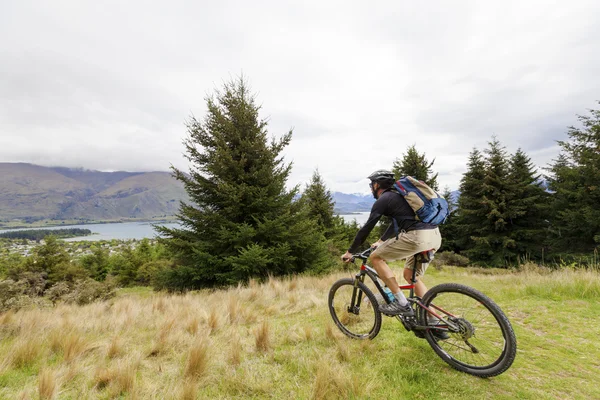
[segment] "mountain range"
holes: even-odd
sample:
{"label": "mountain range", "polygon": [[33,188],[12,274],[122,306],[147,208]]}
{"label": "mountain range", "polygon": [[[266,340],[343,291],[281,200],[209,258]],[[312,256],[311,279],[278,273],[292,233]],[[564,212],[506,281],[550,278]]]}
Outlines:
{"label": "mountain range", "polygon": [[[181,182],[175,180],[169,172],[103,172],[78,168],[48,167],[24,163],[0,163],[0,225],[15,220],[29,222],[48,219],[59,220],[103,221],[115,221],[129,219],[147,220],[165,218],[175,215],[178,209],[180,200],[187,200],[187,195]],[[371,195],[349,194],[334,192],[332,196],[335,203],[335,212],[342,214],[369,211],[374,200]]]}
{"label": "mountain range", "polygon": [[170,216],[176,213],[180,200],[185,199],[187,195],[181,183],[173,178],[169,172],[106,172],[58,167],[47,167],[22,163],[0,163],[0,221],[22,220],[28,222],[43,219],[68,220],[86,220],[101,221],[125,219],[154,219]]}

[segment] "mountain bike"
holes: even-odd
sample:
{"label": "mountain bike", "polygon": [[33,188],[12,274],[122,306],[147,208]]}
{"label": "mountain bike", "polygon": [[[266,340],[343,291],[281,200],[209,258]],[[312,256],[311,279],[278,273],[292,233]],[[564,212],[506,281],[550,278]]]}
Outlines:
{"label": "mountain bike", "polygon": [[[517,346],[515,333],[508,319],[497,304],[484,294],[473,288],[458,283],[444,283],[429,289],[422,299],[414,294],[414,290],[418,263],[428,263],[433,257],[433,251],[415,254],[411,284],[399,286],[403,290],[409,290],[408,301],[414,312],[414,317],[395,316],[407,331],[412,331],[417,337],[425,338],[436,354],[452,367],[462,372],[481,377],[490,377],[499,375],[508,369],[515,359]],[[334,322],[345,335],[354,339],[374,339],[380,331],[383,316],[379,310],[379,304],[392,302],[376,271],[365,263],[373,249],[369,249],[361,253],[353,254],[351,261],[361,260],[360,272],[352,278],[341,279],[334,283],[329,291],[328,306]],[[375,295],[365,281],[366,277],[370,278],[380,295]]]}

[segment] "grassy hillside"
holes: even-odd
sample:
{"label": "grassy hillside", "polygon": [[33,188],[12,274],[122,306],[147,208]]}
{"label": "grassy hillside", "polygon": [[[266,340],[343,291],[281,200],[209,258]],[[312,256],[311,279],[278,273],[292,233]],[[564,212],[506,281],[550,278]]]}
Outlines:
{"label": "grassy hillside", "polygon": [[273,279],[263,284],[252,282],[248,286],[216,291],[209,290],[181,295],[155,294],[144,288],[123,290],[113,301],[80,307],[61,305],[53,309],[24,311],[0,315],[0,398],[135,398],[176,399],[212,398],[367,399],[434,399],[583,399],[600,398],[600,389],[596,383],[600,364],[597,321],[600,316],[600,277],[598,273],[581,271],[509,273],[446,268],[428,273],[428,285],[451,281],[471,285],[485,292],[499,303],[511,319],[517,335],[519,349],[514,366],[502,375],[489,379],[476,378],[454,370],[437,357],[425,341],[408,333],[393,319],[385,318],[381,333],[372,341],[356,341],[344,337],[332,323],[326,305],[328,289],[335,280],[353,275],[349,272],[322,277],[302,277],[281,280]]}
{"label": "grassy hillside", "polygon": [[0,163],[0,222],[6,223],[15,219],[30,221],[38,219],[77,220],[116,220],[128,218],[149,219],[173,215],[177,211],[179,200],[187,198],[182,184],[171,177],[170,173],[164,172],[133,173],[129,172],[104,172],[56,167],[50,168],[27,164]]}

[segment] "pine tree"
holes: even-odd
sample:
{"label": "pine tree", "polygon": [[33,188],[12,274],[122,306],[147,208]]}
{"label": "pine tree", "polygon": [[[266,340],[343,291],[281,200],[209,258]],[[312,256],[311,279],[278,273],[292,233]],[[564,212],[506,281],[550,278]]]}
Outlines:
{"label": "pine tree", "polygon": [[278,140],[268,140],[267,122],[259,117],[259,110],[245,80],[241,78],[224,85],[224,89],[207,99],[208,112],[203,121],[192,118],[188,125],[188,136],[185,140],[186,156],[190,163],[190,174],[173,167],[174,176],[183,183],[191,201],[181,203],[178,216],[181,228],[170,229],[162,227],[157,230],[164,235],[163,243],[176,255],[176,267],[161,274],[162,285],[172,289],[188,289],[239,282],[251,278],[300,272],[310,267],[321,268],[325,261],[324,239],[315,222],[306,215],[306,209],[293,199],[299,189],[286,190],[286,182],[291,171],[291,164],[284,163],[281,152],[291,141],[291,131]]}
{"label": "pine tree", "polygon": [[484,175],[482,186],[482,209],[485,215],[481,222],[482,228],[479,235],[473,237],[475,247],[468,252],[472,255],[476,255],[477,260],[496,266],[503,266],[507,262],[515,261],[514,249],[515,243],[507,234],[509,228],[508,192],[508,158],[505,150],[496,137],[493,137],[488,149],[485,150],[486,156]]}
{"label": "pine tree", "polygon": [[303,193],[301,199],[305,204],[308,209],[308,215],[317,222],[327,237],[331,234],[334,226],[334,202],[331,193],[327,188],[318,170],[315,170],[312,176],[309,184],[307,184]]}
{"label": "pine tree", "polygon": [[474,148],[469,155],[469,160],[467,166],[467,170],[463,175],[459,188],[460,194],[458,201],[458,207],[456,211],[456,234],[455,241],[457,249],[466,254],[471,251],[470,257],[477,259],[480,255],[476,252],[471,250],[475,247],[475,242],[473,238],[481,235],[483,231],[483,222],[485,218],[485,213],[483,207],[483,187],[482,183],[485,176],[485,164],[483,156],[479,150]]}
{"label": "pine tree", "polygon": [[401,159],[396,159],[393,164],[392,172],[396,178],[407,175],[412,176],[424,182],[437,191],[438,189],[438,185],[437,181],[438,173],[433,174],[432,167],[435,161],[435,159],[430,162],[426,159],[425,153],[421,154],[417,151],[415,145],[411,145]]}
{"label": "pine tree", "polygon": [[546,220],[548,209],[548,195],[542,186],[541,175],[537,174],[531,159],[519,148],[516,153],[511,157],[509,165],[507,201],[507,213],[509,225],[509,237],[514,241],[514,251],[517,256],[541,260],[547,224]]}
{"label": "pine tree", "polygon": [[555,234],[554,238],[554,247],[559,250],[578,251],[586,252],[592,250],[600,244],[600,110],[590,110],[590,115],[578,116],[581,127],[570,127],[568,131],[569,141],[558,141],[562,149],[559,157],[549,169],[549,188],[554,192],[553,199],[553,207],[552,229]]}

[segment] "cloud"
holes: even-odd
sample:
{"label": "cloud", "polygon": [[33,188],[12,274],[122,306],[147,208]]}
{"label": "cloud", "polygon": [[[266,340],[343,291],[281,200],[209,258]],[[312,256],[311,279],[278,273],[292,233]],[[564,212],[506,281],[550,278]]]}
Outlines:
{"label": "cloud", "polygon": [[182,141],[186,135],[185,120],[192,114],[201,119],[205,112],[205,98],[227,80],[243,73],[249,79],[272,135],[279,136],[294,128],[292,143],[285,150],[286,160],[295,164],[289,184],[305,184],[317,167],[332,191],[367,192],[366,177],[374,169],[387,168],[413,144],[435,162],[440,184],[456,190],[472,147],[484,148],[494,133],[512,154],[520,146],[541,167],[558,155],[556,140],[565,140],[567,127],[576,123],[576,116],[597,105],[600,83],[596,76],[600,66],[600,3],[595,1],[553,2],[533,1],[428,3],[329,1],[310,1],[291,5],[275,1],[224,1],[210,4],[176,1],[160,4],[137,1],[96,3],[65,1],[43,3],[25,0],[0,4],[0,34],[5,39],[0,45],[0,160],[112,170],[166,170],[171,164],[185,169]]}

